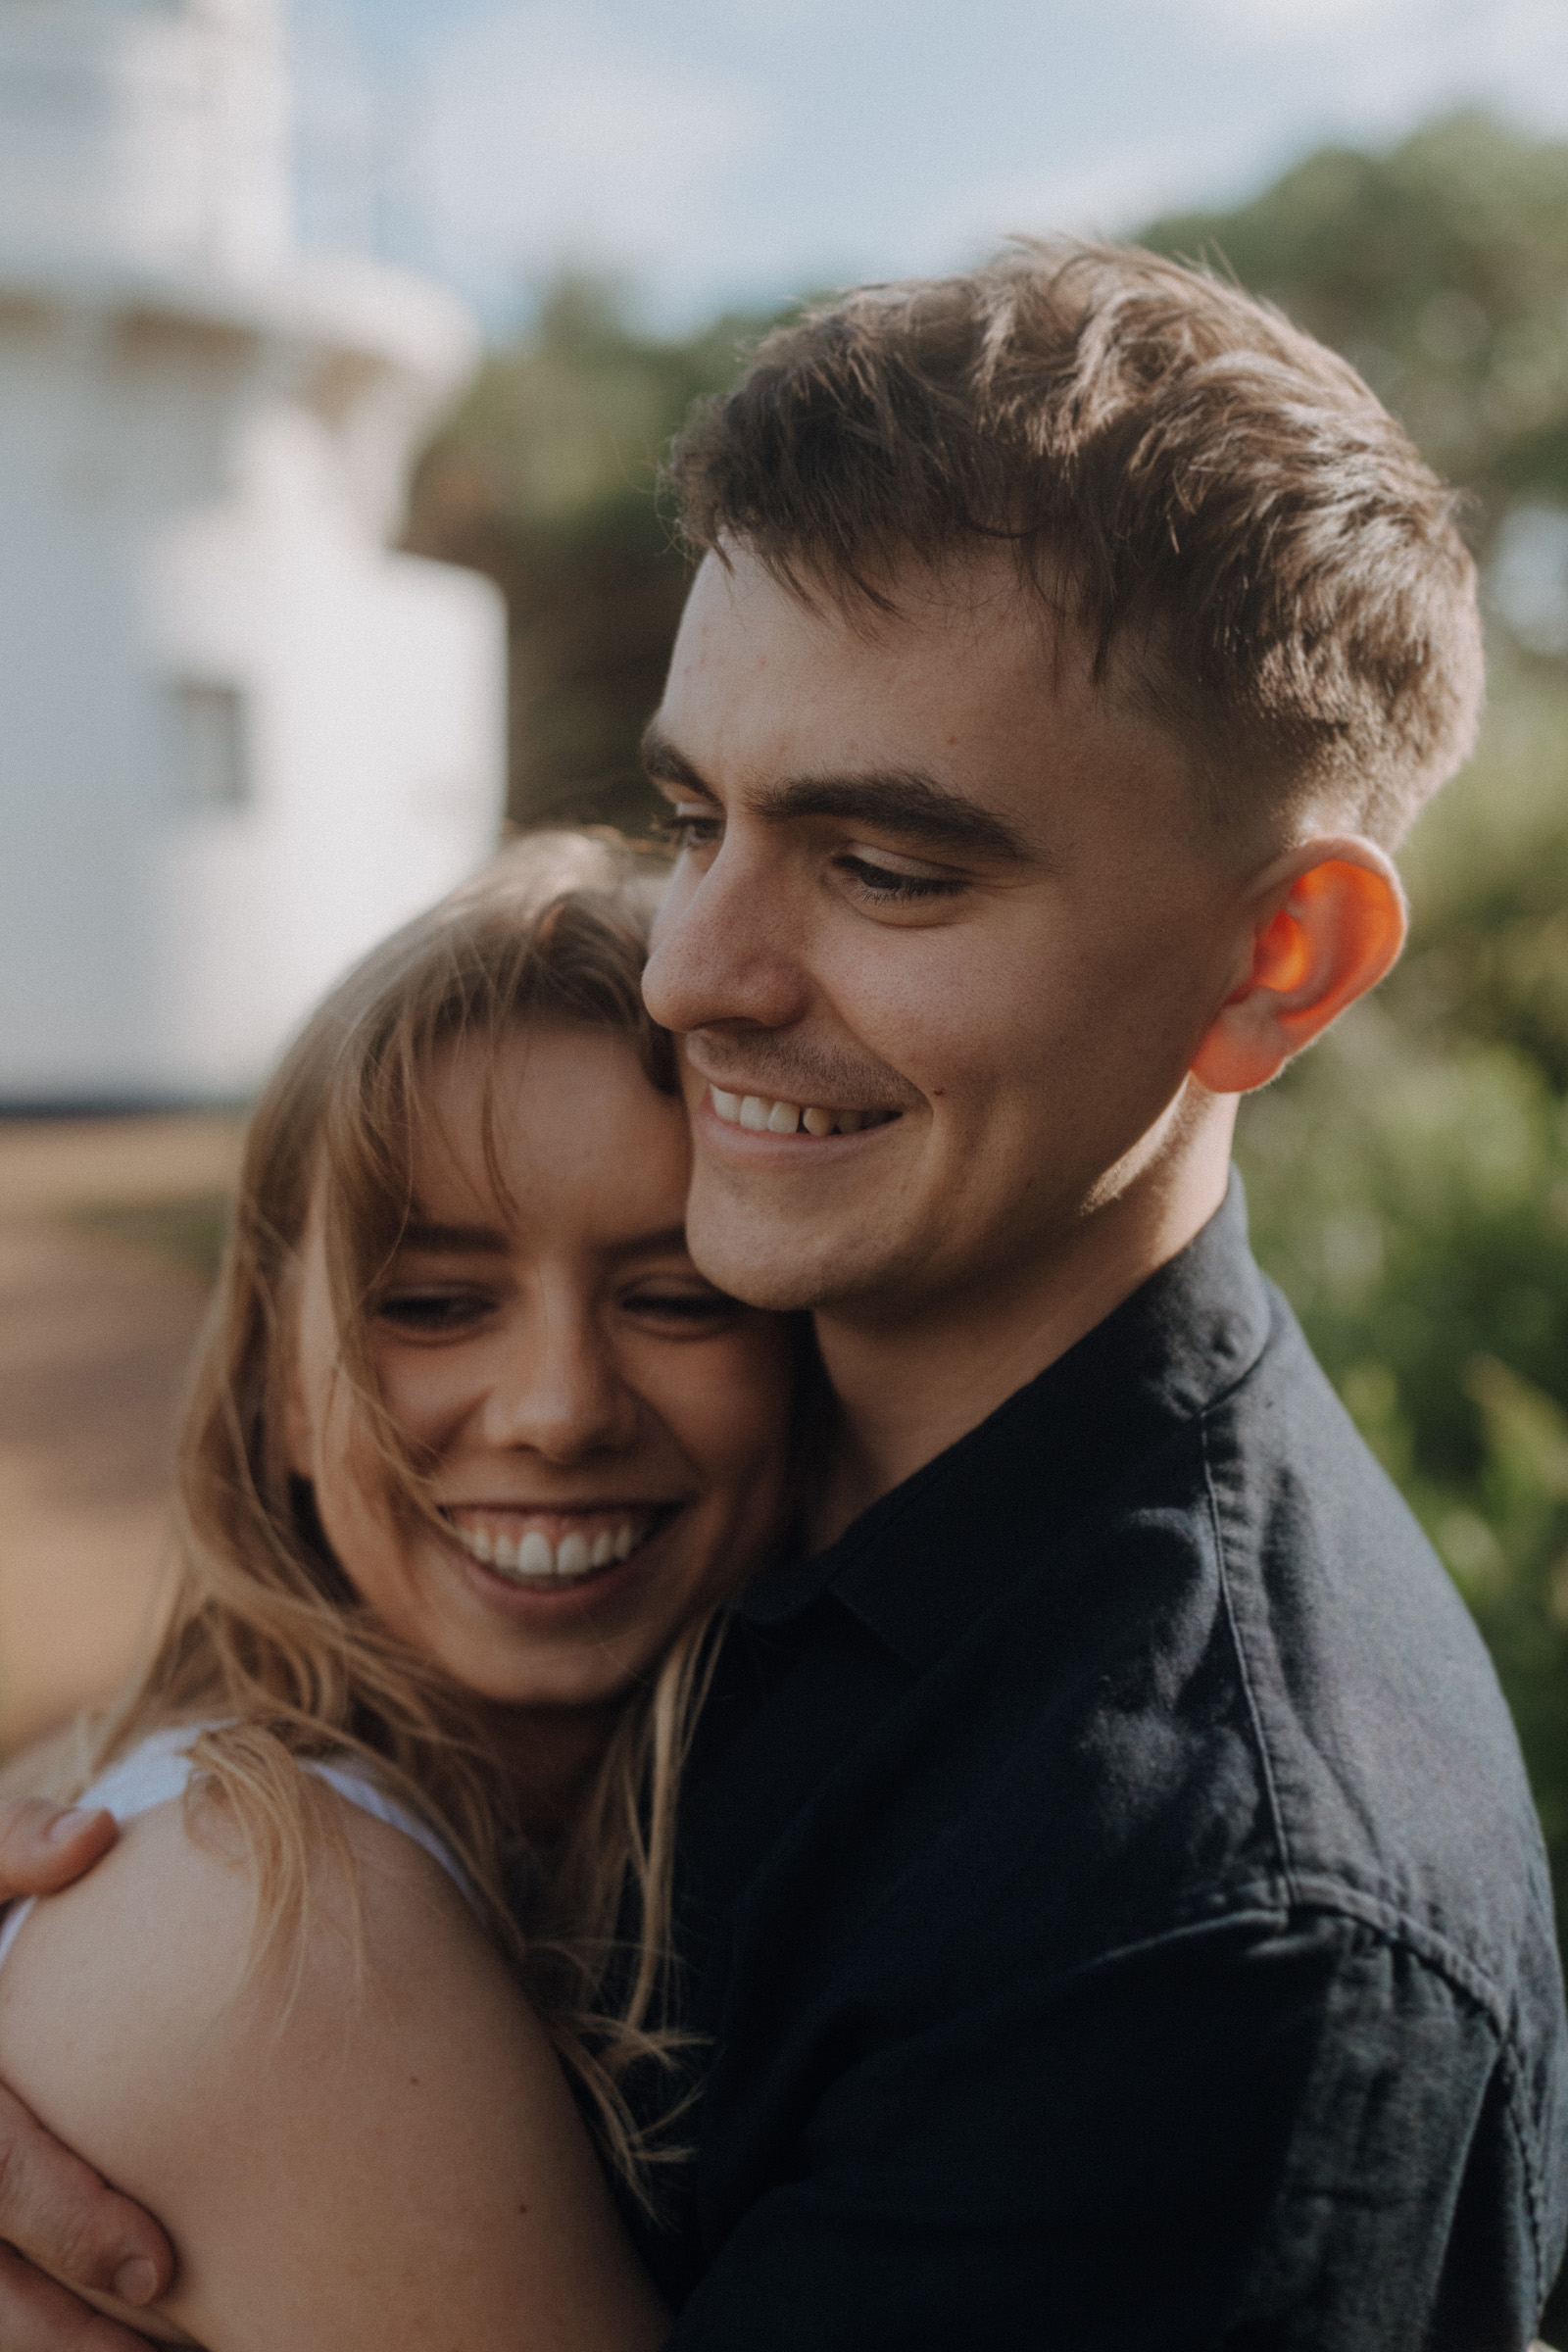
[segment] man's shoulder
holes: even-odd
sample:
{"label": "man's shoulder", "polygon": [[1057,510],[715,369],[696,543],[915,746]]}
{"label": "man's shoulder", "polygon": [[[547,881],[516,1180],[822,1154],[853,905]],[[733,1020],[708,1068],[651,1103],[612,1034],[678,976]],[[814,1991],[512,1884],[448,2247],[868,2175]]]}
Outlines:
{"label": "man's shoulder", "polygon": [[1072,1642],[1100,1668],[1073,1735],[1120,1795],[1106,1819],[1110,1847],[1170,1858],[1126,1889],[1144,1935],[1256,1904],[1285,1911],[1324,1906],[1398,1937],[1473,1990],[1506,2002],[1522,1945],[1550,1949],[1549,1890],[1542,1842],[1514,1732],[1490,1659],[1468,1613],[1413,1515],[1345,1411],[1283,1299],[1273,1296],[1268,1340],[1248,1369],[1148,1449],[1016,1593],[1020,1621],[1036,1609],[1035,1583],[1077,1585],[1082,1596]]}
{"label": "man's shoulder", "polygon": [[[740,1610],[729,1628],[684,1797],[679,1933],[694,2024],[721,2047],[702,2129],[714,2213],[737,2180],[797,2161],[785,2126],[850,2074],[863,2083],[883,2145],[892,2087],[906,2080],[987,2120],[961,2171],[992,2198],[1014,2191],[1016,2136],[1080,2082],[1075,2164],[1095,2134],[1117,2193],[1148,2147],[1179,2149],[1194,2116],[1243,2115],[1262,2082],[1261,2132],[1291,2131],[1313,2212],[1336,2204],[1318,2157],[1326,2145],[1355,2155],[1354,2099],[1427,2099],[1433,2174],[1449,2195],[1476,2146],[1482,2203],[1512,2231],[1527,2204],[1540,2246],[1523,2296],[1536,2293],[1557,2243],[1566,2045],[1544,1855],[1514,1737],[1486,1652],[1424,1537],[1234,1236],[1217,1278],[1200,1287],[1178,1266],[814,1562],[805,1562]],[[1345,2211],[1365,2193],[1347,2157]]]}
{"label": "man's shoulder", "polygon": [[1325,1901],[1412,1940],[1435,1962],[1480,1980],[1550,1914],[1544,1855],[1514,1730],[1490,1658],[1468,1611],[1407,1505],[1351,1422],[1283,1300],[1275,1297],[1270,1339],[1252,1371],[1196,1419],[1193,1435],[1205,1539],[1212,1542],[1233,1677],[1248,1708],[1282,1886],[1293,1904]]}
{"label": "man's shoulder", "polygon": [[[1325,1906],[1402,1938],[1496,2006],[1513,1998],[1521,1949],[1551,1952],[1544,1858],[1513,1732],[1486,1651],[1429,1544],[1318,1370],[1283,1299],[1271,1298],[1262,1342],[1202,1391],[1184,1368],[1182,1394],[1106,1434],[1072,1422],[1086,1384],[1049,1381],[940,1466],[845,1550],[833,1572],[734,1627],[711,1736],[698,1753],[693,1826],[719,1828],[727,1881],[805,1838],[808,1851],[853,1853],[859,1886],[929,1903],[938,1886],[1006,1886],[995,1933],[1040,1967],[1067,1970],[1206,1925]],[[1092,1477],[1078,1475],[1089,1446],[1102,1452]]]}

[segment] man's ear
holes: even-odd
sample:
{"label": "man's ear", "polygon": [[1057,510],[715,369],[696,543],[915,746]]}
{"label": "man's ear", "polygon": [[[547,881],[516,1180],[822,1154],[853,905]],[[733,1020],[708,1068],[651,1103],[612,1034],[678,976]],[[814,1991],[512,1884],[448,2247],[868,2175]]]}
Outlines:
{"label": "man's ear", "polygon": [[1220,1007],[1191,1065],[1193,1075],[1213,1094],[1239,1094],[1261,1086],[1387,972],[1400,953],[1407,927],[1406,906],[1398,874],[1386,852],[1358,836],[1319,838],[1299,846],[1268,869],[1253,896],[1249,933],[1250,964]]}

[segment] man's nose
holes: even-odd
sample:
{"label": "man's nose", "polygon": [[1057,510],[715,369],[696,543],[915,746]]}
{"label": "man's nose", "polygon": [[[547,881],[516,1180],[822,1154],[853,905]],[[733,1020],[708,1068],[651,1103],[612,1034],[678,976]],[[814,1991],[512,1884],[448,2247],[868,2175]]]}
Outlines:
{"label": "man's nose", "polygon": [[774,1029],[787,1027],[803,1018],[811,993],[805,961],[803,910],[793,903],[792,879],[782,859],[736,839],[733,829],[705,871],[686,858],[676,867],[655,922],[653,950],[644,974],[644,996],[653,1017],[677,1033],[733,1024]]}
{"label": "man's nose", "polygon": [[553,1462],[564,1463],[623,1449],[635,1441],[639,1425],[639,1399],[621,1377],[612,1343],[591,1315],[576,1308],[545,1308],[498,1364],[481,1408],[481,1427],[485,1441],[498,1448],[530,1450]]}

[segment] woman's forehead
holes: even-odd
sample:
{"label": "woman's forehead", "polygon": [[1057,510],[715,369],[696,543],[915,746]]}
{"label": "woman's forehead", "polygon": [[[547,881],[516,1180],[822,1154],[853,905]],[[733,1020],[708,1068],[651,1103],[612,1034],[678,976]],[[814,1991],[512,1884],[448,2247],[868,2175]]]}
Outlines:
{"label": "woman's forehead", "polygon": [[664,1222],[671,1203],[682,1210],[689,1169],[689,1141],[683,1105],[650,1081],[631,1036],[614,1030],[549,1022],[518,1025],[496,1041],[459,1040],[434,1056],[420,1094],[413,1140],[413,1186],[422,1213],[462,1201],[468,1213],[514,1224],[546,1211],[556,1216],[572,1209],[638,1221],[642,1204],[657,1208]]}

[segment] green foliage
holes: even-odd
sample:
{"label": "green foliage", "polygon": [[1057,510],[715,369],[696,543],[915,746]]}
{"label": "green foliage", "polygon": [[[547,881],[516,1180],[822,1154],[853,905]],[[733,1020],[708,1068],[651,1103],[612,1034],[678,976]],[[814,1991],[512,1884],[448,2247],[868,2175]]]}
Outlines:
{"label": "green foliage", "polygon": [[1481,114],[1461,114],[1426,127],[1387,156],[1328,148],[1309,157],[1252,203],[1232,213],[1165,216],[1143,234],[1158,250],[1217,261],[1351,360],[1442,472],[1474,488],[1492,518],[1520,491],[1568,497],[1568,145],[1527,140]]}
{"label": "green foliage", "polygon": [[736,373],[743,335],[760,322],[719,319],[683,342],[642,337],[627,324],[612,288],[596,281],[565,279],[555,285],[524,342],[490,359],[443,432],[431,458],[461,456],[484,474],[493,511],[514,524],[569,546],[582,534],[613,530],[647,553],[666,546],[652,497],[662,448],[700,395],[725,386]]}
{"label": "green foliage", "polygon": [[511,625],[511,815],[519,822],[548,818],[612,822],[639,834],[655,810],[636,758],[639,734],[659,696],[689,575],[655,496],[659,456],[698,396],[724,388],[737,372],[741,350],[768,321],[723,318],[683,341],[642,336],[627,323],[611,288],[570,279],[557,286],[523,342],[491,358],[424,459],[416,482],[408,543],[418,552],[472,565],[496,579],[506,596]]}

